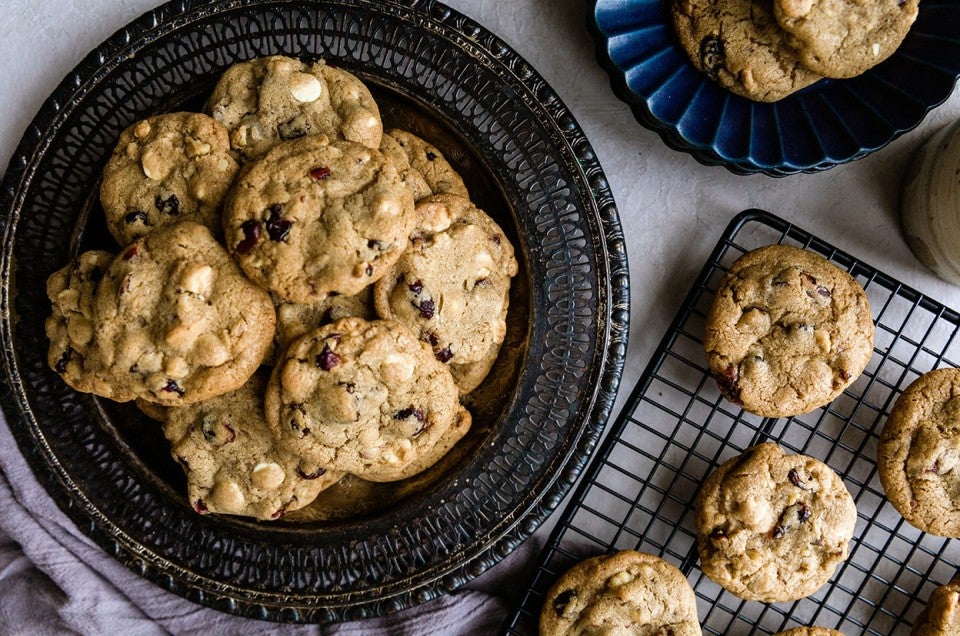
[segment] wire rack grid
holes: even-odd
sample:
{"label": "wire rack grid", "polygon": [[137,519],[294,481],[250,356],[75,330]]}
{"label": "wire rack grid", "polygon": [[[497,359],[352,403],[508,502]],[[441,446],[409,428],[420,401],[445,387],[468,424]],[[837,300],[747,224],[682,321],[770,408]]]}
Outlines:
{"label": "wire rack grid", "polygon": [[[901,390],[926,371],[960,362],[960,315],[782,219],[761,210],[747,210],[730,223],[550,536],[521,602],[504,624],[504,634],[534,634],[544,594],[562,573],[583,558],[626,548],[656,554],[678,566],[694,587],[704,634],[765,634],[805,624],[835,628],[846,634],[906,634],[934,588],[951,580],[960,565],[960,542],[925,534],[906,523],[884,496],[875,462],[877,445],[884,421]],[[833,402],[806,415],[784,419],[760,418],[724,401],[706,366],[702,343],[705,320],[720,280],[733,261],[748,250],[774,243],[790,244],[818,252],[855,277],[867,292],[876,326],[875,351],[864,373]],[[858,517],[849,557],[815,595],[794,602],[771,604],[741,600],[708,579],[698,568],[693,503],[703,480],[724,461],[765,440],[778,443],[791,452],[809,455],[826,462],[842,477],[857,505]]]}

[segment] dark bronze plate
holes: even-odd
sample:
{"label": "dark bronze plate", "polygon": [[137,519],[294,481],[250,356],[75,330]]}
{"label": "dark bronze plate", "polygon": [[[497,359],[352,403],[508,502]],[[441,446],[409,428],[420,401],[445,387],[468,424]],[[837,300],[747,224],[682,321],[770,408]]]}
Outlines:
{"label": "dark bronze plate", "polygon": [[[596,157],[572,115],[538,74],[498,38],[446,6],[432,1],[333,0],[322,2],[282,2],[181,0],[164,5],[118,32],[83,61],[48,99],[21,141],[4,178],[0,207],[4,225],[0,297],[4,359],[3,410],[24,454],[48,491],[79,527],[118,560],[150,580],[193,601],[236,614],[279,621],[328,623],[396,611],[459,587],[507,555],[549,515],[572,484],[597,441],[613,403],[625,355],[629,309],[626,253],[615,205]],[[46,278],[81,248],[119,249],[107,235],[96,198],[99,174],[124,126],[147,115],[179,109],[197,109],[223,69],[236,61],[272,54],[325,58],[361,76],[374,90],[387,124],[408,128],[438,145],[466,179],[472,198],[499,221],[516,245],[522,268],[512,289],[508,338],[491,380],[469,397],[476,427],[448,461],[419,479],[361,489],[365,504],[355,507],[354,490],[346,488],[316,513],[268,524],[192,512],[183,495],[183,480],[156,426],[130,406],[73,393],[46,364]]]}

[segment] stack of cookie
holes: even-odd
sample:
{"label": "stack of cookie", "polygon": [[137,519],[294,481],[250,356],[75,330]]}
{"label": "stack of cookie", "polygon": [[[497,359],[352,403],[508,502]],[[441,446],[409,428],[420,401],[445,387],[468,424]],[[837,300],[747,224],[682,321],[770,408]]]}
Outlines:
{"label": "stack of cookie", "polygon": [[900,45],[917,16],[919,0],[672,0],[672,12],[675,28],[681,44],[696,68],[732,92],[756,101],[771,102],[776,101],[823,78],[849,78],[860,74],[889,57]]}
{"label": "stack of cookie", "polygon": [[51,276],[46,287],[54,309],[47,323],[50,365],[73,388],[119,401],[135,400],[142,410],[162,422],[174,456],[188,475],[188,497],[195,510],[273,519],[307,504],[345,473],[372,481],[398,481],[421,472],[443,457],[468,431],[472,420],[459,398],[477,387],[490,371],[504,339],[511,278],[518,272],[513,248],[498,224],[470,201],[466,185],[435,147],[405,130],[384,131],[377,104],[361,80],[333,66],[277,56],[237,64],[225,72],[208,100],[205,113],[169,113],[137,122],[124,131],[104,173],[100,195],[110,231],[124,248],[118,253],[88,251]]}

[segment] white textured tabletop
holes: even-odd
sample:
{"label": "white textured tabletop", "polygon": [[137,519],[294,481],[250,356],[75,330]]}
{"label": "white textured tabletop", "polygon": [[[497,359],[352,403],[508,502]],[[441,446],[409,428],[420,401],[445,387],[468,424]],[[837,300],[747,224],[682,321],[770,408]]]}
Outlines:
{"label": "white textured tabletop", "polygon": [[[960,95],[957,91],[914,130],[867,158],[817,174],[776,179],[764,176],[737,176],[720,167],[705,167],[687,155],[666,148],[658,136],[637,124],[628,107],[612,94],[607,76],[594,59],[594,44],[585,28],[585,7],[582,0],[446,0],[449,5],[471,17],[504,39],[542,74],[573,112],[595,149],[608,178],[618,206],[629,253],[632,309],[628,359],[621,389],[621,402],[640,374],[708,254],[731,218],[744,208],[757,207],[775,212],[848,252],[955,309],[960,309],[960,289],[939,280],[919,264],[905,244],[899,229],[898,205],[902,176],[913,151],[934,131],[960,117]],[[121,26],[158,4],[156,0],[1,0],[0,15],[0,164],[5,167],[26,127],[46,97],[81,58]]]}

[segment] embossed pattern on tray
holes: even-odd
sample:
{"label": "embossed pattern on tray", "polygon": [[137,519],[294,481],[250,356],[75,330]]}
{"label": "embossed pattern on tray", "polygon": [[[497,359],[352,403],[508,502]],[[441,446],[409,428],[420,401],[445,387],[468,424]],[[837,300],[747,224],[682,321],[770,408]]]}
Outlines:
{"label": "embossed pattern on tray", "polygon": [[[550,538],[521,604],[505,625],[507,633],[535,633],[543,596],[560,574],[581,558],[620,549],[636,549],[661,556],[681,568],[696,591],[699,617],[705,634],[730,635],[770,633],[795,626],[816,624],[850,634],[906,634],[934,588],[951,580],[960,566],[960,542],[923,533],[906,523],[884,496],[875,464],[878,435],[897,396],[910,382],[931,369],[960,364],[960,315],[780,218],[761,211],[748,211],[732,220],[593,461]],[[766,419],[745,412],[722,398],[707,368],[702,342],[706,316],[723,273],[744,252],[776,242],[812,249],[851,273],[867,292],[876,325],[875,352],[862,376],[829,405],[797,418]],[[838,567],[831,581],[810,597],[793,602],[770,604],[741,600],[706,578],[698,568],[693,502],[704,479],[724,461],[763,441],[776,441],[791,452],[807,454],[824,461],[840,475],[856,501],[858,516],[849,559]]]}
{"label": "embossed pattern on tray", "polygon": [[[629,314],[626,254],[615,205],[596,157],[572,115],[534,69],[494,35],[448,7],[430,0],[330,0],[326,1],[178,0],[154,10],[117,33],[79,64],[43,106],[18,147],[4,180],[0,207],[5,229],[2,257],[3,410],[35,473],[63,510],[111,555],[148,579],[196,602],[244,616],[292,622],[340,621],[396,611],[457,588],[510,553],[558,505],[594,447],[613,402],[622,367]],[[95,203],[98,176],[123,127],[147,115],[167,111],[207,93],[223,68],[243,59],[279,53],[310,58],[322,56],[361,76],[383,94],[393,94],[403,109],[416,110],[456,138],[467,154],[450,156],[457,166],[481,170],[492,185],[489,200],[504,202],[495,213],[515,240],[526,265],[519,288],[526,289],[517,381],[487,415],[490,423],[462,462],[424,490],[375,515],[342,521],[268,524],[193,513],[173,479],[164,473],[146,441],[156,429],[133,435],[128,411],[69,390],[47,366],[43,321],[50,309],[43,290],[46,277],[104,234]]]}

